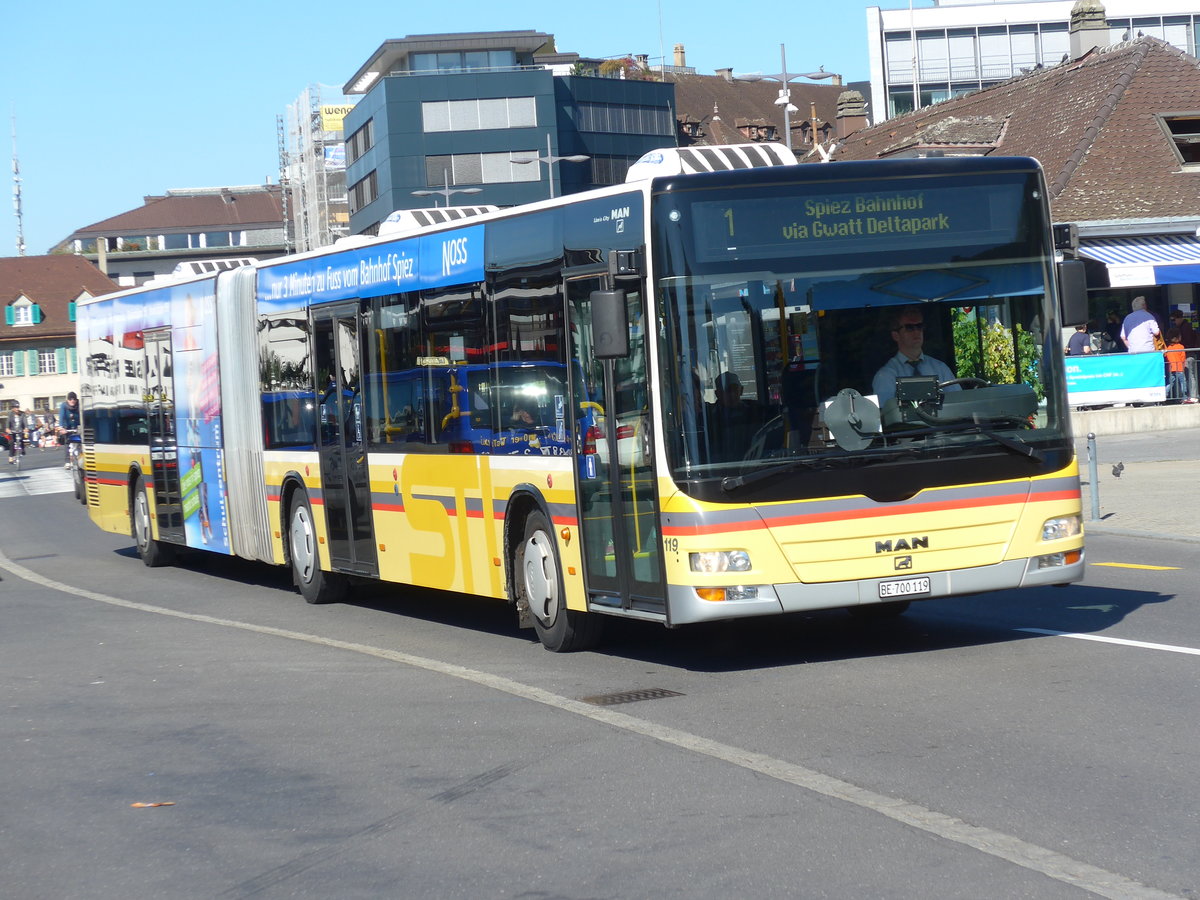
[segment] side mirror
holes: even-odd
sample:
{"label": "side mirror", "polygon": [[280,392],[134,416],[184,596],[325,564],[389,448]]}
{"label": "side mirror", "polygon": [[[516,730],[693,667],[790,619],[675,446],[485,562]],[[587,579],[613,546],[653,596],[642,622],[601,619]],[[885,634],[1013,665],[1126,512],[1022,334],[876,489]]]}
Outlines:
{"label": "side mirror", "polygon": [[616,359],[628,357],[630,351],[629,330],[625,292],[619,289],[610,291],[593,291],[590,295],[592,318],[592,330],[593,354],[596,359]]}
{"label": "side mirror", "polygon": [[1088,319],[1086,275],[1084,262],[1077,260],[1065,260],[1058,264],[1058,275],[1061,324],[1068,327],[1087,323]]}

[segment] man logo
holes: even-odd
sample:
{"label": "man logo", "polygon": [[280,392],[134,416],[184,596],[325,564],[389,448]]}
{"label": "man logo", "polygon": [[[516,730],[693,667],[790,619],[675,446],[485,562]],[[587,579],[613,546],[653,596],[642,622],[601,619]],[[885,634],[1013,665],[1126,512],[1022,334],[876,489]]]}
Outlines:
{"label": "man logo", "polygon": [[913,566],[912,556],[904,556],[894,558],[894,566],[895,570],[911,570]]}
{"label": "man logo", "polygon": [[910,539],[904,538],[875,542],[875,550],[876,554],[890,553],[929,548],[929,538],[925,536],[917,536]]}

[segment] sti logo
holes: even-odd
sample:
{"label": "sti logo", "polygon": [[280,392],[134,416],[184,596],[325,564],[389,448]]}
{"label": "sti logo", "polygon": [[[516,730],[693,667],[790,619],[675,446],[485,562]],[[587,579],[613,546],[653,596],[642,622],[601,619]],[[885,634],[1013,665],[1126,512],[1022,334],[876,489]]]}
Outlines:
{"label": "sti logo", "polygon": [[929,538],[925,536],[917,536],[910,538],[902,538],[875,542],[875,553],[879,554],[906,551],[929,548]]}

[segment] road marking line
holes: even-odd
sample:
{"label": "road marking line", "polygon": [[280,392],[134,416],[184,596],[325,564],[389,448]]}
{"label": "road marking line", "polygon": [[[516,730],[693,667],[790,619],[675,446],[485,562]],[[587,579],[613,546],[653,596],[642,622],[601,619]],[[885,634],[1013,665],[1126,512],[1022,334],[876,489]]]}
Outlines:
{"label": "road marking line", "polygon": [[842,801],[928,833],[1112,900],[1179,900],[1183,898],[991,828],[975,825],[900,798],[880,794],[808,768],[602,707],[598,707],[498,675],[426,657],[306,633],[169,609],[122,599],[49,579],[12,561],[0,551],[0,569],[45,588],[118,607],[347,651],[390,661],[470,682],[743,768],[826,797]]}
{"label": "road marking line", "polygon": [[1180,570],[1181,567],[1148,565],[1140,564],[1132,564],[1112,562],[1096,562],[1091,565],[1096,566],[1114,567],[1143,570],[1162,571],[1173,571]]}
{"label": "road marking line", "polygon": [[1139,648],[1165,651],[1191,655],[1200,655],[1200,649],[1181,646],[1138,641],[1089,634],[1065,632],[1053,630],[1027,627],[1014,629],[1017,631],[1048,636],[1063,637]]}

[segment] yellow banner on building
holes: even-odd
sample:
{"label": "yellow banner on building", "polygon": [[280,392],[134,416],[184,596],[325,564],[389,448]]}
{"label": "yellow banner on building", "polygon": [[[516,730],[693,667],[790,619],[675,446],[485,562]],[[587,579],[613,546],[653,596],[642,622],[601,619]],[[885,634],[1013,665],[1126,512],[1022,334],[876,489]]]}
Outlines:
{"label": "yellow banner on building", "polygon": [[343,132],[343,121],[346,114],[354,108],[353,103],[343,105],[321,105],[320,111],[321,131]]}

